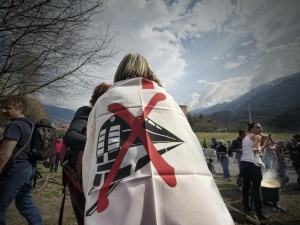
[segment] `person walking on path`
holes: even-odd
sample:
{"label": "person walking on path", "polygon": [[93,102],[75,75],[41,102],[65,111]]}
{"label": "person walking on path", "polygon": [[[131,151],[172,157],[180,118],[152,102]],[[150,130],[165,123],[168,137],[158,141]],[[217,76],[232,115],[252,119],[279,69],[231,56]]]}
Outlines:
{"label": "person walking on path", "polygon": [[225,147],[225,142],[222,140],[220,140],[217,148],[217,152],[216,152],[219,157],[219,160],[223,170],[223,174],[224,178],[226,178],[230,181],[229,163],[228,152],[226,145]]}
{"label": "person walking on path", "polygon": [[26,121],[21,118],[25,118],[25,114],[27,109],[27,102],[24,97],[14,96],[2,98],[0,102],[2,113],[4,118],[11,121],[6,127],[3,136],[0,147],[0,221],[0,225],[6,225],[6,212],[11,203],[15,200],[15,205],[19,212],[27,221],[31,225],[42,225],[42,219],[38,209],[33,201],[32,194],[33,183],[36,172],[36,162],[31,161],[29,155],[31,150],[29,143],[31,137],[32,129],[31,125]]}

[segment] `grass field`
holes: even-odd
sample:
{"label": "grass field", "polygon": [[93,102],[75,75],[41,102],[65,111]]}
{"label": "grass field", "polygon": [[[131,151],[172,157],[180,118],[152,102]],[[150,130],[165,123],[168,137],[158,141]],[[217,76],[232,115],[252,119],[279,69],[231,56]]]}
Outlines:
{"label": "grass field", "polygon": [[[224,140],[227,144],[227,141],[231,141],[237,138],[238,134],[239,133],[227,132],[228,133],[223,132],[217,133],[219,132],[209,132],[205,133],[196,133],[196,135],[198,138],[201,144],[202,147],[203,145],[203,141],[205,138],[209,149],[210,147],[211,138],[215,138],[218,140]],[[290,141],[291,137],[295,134],[293,133],[272,133],[272,136],[273,140],[282,140],[285,142]]]}
{"label": "grass field", "polygon": [[[59,166],[59,173],[52,173],[48,174],[49,169],[43,167],[42,162],[38,164],[39,171],[43,178],[39,179],[38,182],[33,190],[33,197],[35,202],[41,213],[43,220],[43,225],[53,225],[58,224],[59,213],[62,200],[62,186],[60,185],[62,172]],[[298,192],[293,189],[296,185],[296,181],[291,179],[288,183],[283,186],[280,191],[280,199],[278,204],[287,212],[269,213],[269,219],[266,225],[296,225],[300,224],[300,215],[299,211],[300,207],[300,192]],[[223,178],[222,173],[218,173],[213,175],[225,203],[242,211],[241,191],[236,184],[236,177],[233,177],[231,181]],[[235,139],[237,135],[236,133],[224,133],[220,134],[216,133],[197,133],[197,135],[202,144],[204,138],[208,141],[208,145],[212,137],[226,141]],[[12,225],[27,224],[24,218],[20,215],[15,206],[15,204],[11,204],[7,214],[7,224]],[[76,224],[75,216],[71,205],[70,196],[67,194],[64,210],[63,225],[72,225]],[[274,134],[274,139],[290,140],[290,137],[294,134]],[[233,216],[236,225],[249,225],[249,223]],[[287,169],[295,173],[290,163]],[[45,181],[49,178],[47,182]]]}

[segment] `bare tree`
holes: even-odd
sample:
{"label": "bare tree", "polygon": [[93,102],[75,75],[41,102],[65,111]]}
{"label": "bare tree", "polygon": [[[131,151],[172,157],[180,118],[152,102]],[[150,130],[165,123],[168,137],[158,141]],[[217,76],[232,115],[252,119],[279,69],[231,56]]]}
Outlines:
{"label": "bare tree", "polygon": [[87,66],[93,65],[100,68],[116,53],[112,44],[113,38],[108,34],[109,25],[102,17],[104,11],[106,6],[107,0],[0,0],[0,96],[13,95],[21,95],[38,93],[42,93],[46,95],[57,95],[59,92],[62,97],[65,90],[70,91],[74,90],[74,85],[85,85],[92,81],[92,75]]}

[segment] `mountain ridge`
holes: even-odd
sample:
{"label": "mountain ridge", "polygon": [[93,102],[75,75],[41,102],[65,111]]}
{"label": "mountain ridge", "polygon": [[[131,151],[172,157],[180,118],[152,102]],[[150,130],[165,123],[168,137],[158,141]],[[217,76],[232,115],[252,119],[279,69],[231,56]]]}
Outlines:
{"label": "mountain ridge", "polygon": [[47,115],[49,119],[55,122],[61,122],[70,123],[74,116],[75,112],[74,110],[69,109],[55,106],[51,105],[43,104],[43,106]]}
{"label": "mountain ridge", "polygon": [[[272,124],[275,126],[282,126],[286,121],[287,127],[298,126],[299,119],[297,119],[300,114],[300,99],[298,96],[300,80],[300,72],[288,76],[282,77],[268,83],[262,84],[228,103],[221,103],[205,109],[196,109],[189,112],[191,115],[202,114],[213,120],[228,122],[243,122],[249,120],[248,102],[250,102],[252,119],[254,121],[258,121],[264,123]],[[49,118],[53,121],[69,123],[74,118],[75,111],[70,109],[44,104],[45,110]]]}
{"label": "mountain ridge", "polygon": [[[214,120],[231,122],[238,121],[248,121],[249,114],[248,107],[250,104],[252,120],[268,123],[273,120],[272,124],[276,124],[273,119],[276,117],[278,120],[286,113],[290,111],[297,112],[297,108],[299,108],[300,102],[299,94],[300,72],[299,72],[275,80],[264,84],[262,84],[230,102],[218,104],[205,109],[195,110],[189,112],[193,115],[198,114],[202,114]],[[294,112],[287,115],[297,115]]]}

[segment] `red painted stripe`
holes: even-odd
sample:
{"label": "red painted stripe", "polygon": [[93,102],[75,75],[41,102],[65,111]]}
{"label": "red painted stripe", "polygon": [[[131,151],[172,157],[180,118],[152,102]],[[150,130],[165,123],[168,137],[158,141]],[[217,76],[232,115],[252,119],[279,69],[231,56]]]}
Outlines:
{"label": "red painted stripe", "polygon": [[166,96],[161,93],[156,93],[149,102],[145,108],[140,119],[137,118],[129,112],[129,110],[122,105],[117,103],[114,103],[108,106],[108,110],[123,119],[131,128],[131,132],[128,138],[121,148],[108,175],[100,189],[99,196],[98,194],[97,212],[101,212],[105,211],[109,204],[108,194],[110,186],[114,180],[116,176],[124,158],[127,152],[136,138],[139,138],[144,146],[147,153],[153,165],[156,169],[161,178],[162,178],[169,187],[175,187],[177,184],[174,168],[169,164],[164,159],[158,152],[156,148],[152,142],[148,134],[143,126],[145,119],[150,113],[159,101],[165,100]]}
{"label": "red painted stripe", "polygon": [[152,81],[144,78],[142,80],[142,89],[154,89],[154,85]]}

